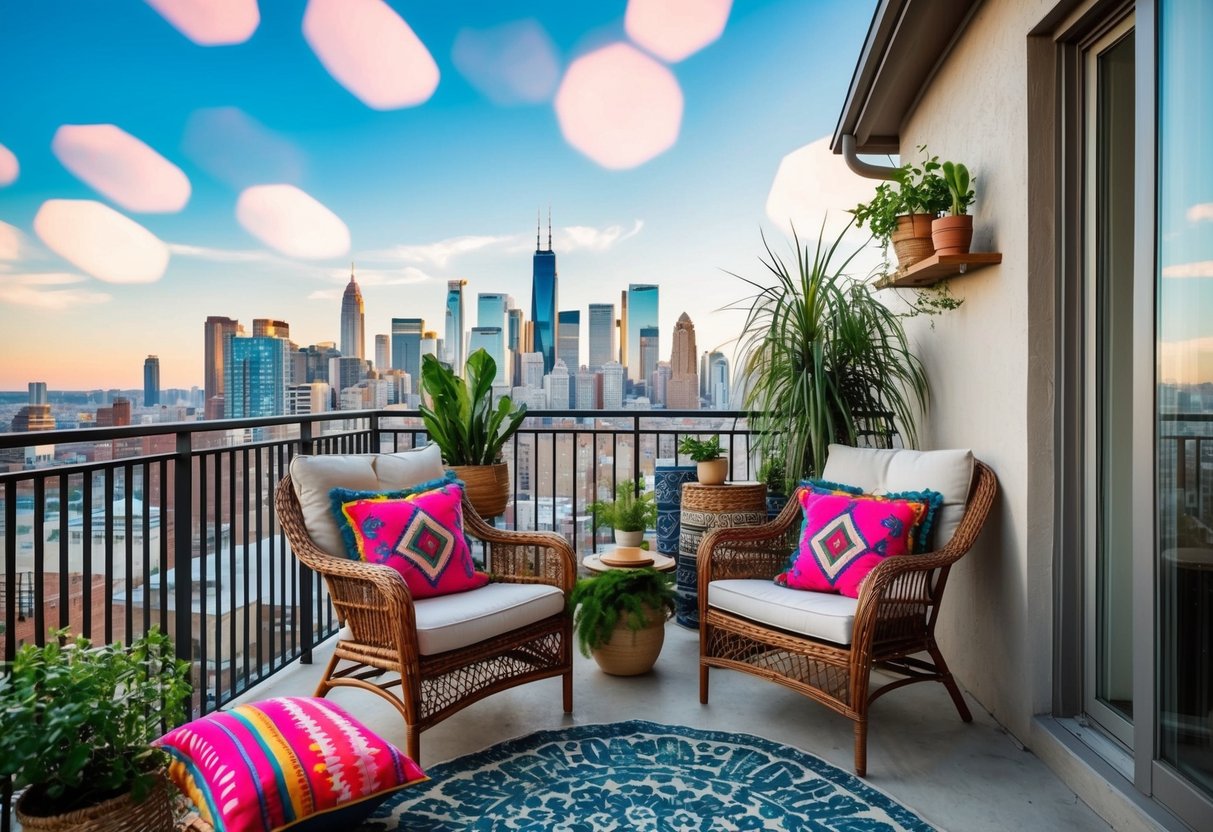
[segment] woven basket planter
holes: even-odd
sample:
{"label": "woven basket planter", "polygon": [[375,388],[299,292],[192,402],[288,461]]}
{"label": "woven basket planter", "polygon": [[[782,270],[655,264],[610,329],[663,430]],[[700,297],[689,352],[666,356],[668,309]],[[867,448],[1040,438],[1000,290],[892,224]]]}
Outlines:
{"label": "woven basket planter", "polygon": [[15,808],[16,818],[25,832],[173,832],[175,827],[173,791],[162,777],[142,802],[135,802],[129,792],[92,806],[58,815],[40,816],[26,814],[29,791],[24,793]]}
{"label": "woven basket planter", "polygon": [[452,469],[464,484],[468,499],[481,517],[487,519],[503,514],[508,504],[510,493],[510,484],[508,466],[505,462],[489,465],[463,466],[452,466]]}
{"label": "woven basket planter", "polygon": [[935,253],[931,237],[931,227],[932,217],[928,214],[915,214],[898,217],[898,228],[893,233],[891,238],[894,250],[898,260],[899,268],[905,269]]}
{"label": "woven basket planter", "polygon": [[610,675],[623,676],[639,675],[652,670],[664,643],[665,617],[662,613],[649,611],[646,616],[649,625],[638,630],[629,629],[625,620],[620,620],[608,641],[592,650],[592,655],[602,671]]}

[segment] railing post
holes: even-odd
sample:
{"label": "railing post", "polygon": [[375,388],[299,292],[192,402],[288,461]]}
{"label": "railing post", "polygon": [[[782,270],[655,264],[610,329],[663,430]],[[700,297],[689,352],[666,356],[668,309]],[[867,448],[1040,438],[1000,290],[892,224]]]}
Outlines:
{"label": "railing post", "polygon": [[[312,571],[299,561],[299,597],[295,599],[300,617],[299,621],[301,645],[300,664],[311,664],[313,660],[312,652],[314,633],[314,598],[314,579]],[[300,454],[311,455],[314,451],[314,444],[312,434],[312,422],[304,420],[300,422]]]}
{"label": "railing post", "polygon": [[[193,663],[192,636],[193,577],[192,572],[193,528],[192,503],[192,434],[186,431],[177,432],[174,462],[173,515],[174,529],[173,567],[175,576],[174,591],[174,639],[177,658]],[[204,689],[206,682],[205,676],[200,674],[199,682]],[[205,591],[202,595],[205,604]]]}
{"label": "railing post", "polygon": [[380,412],[376,410],[369,419],[370,441],[370,453],[379,453],[382,451],[381,444],[380,419]]}
{"label": "railing post", "polygon": [[633,474],[632,478],[635,496],[639,496],[641,487],[640,478],[640,442],[641,438],[640,429],[640,416],[636,414],[633,418]]}

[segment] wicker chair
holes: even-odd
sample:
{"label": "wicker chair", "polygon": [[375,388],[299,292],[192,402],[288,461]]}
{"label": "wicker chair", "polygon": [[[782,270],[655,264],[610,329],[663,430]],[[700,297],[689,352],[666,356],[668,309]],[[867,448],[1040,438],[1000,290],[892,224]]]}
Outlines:
{"label": "wicker chair", "polygon": [[357,687],[384,697],[402,714],[406,728],[406,754],[420,760],[420,733],[482,698],[517,685],[549,677],[563,676],[563,712],[572,711],[571,616],[562,602],[559,613],[485,637],[477,642],[428,655],[419,639],[418,604],[422,605],[422,619],[432,621],[437,629],[450,624],[440,606],[452,598],[465,605],[486,593],[502,591],[498,584],[545,584],[558,588],[566,599],[575,579],[575,559],[570,545],[558,534],[505,531],[490,526],[477,515],[464,496],[464,532],[484,542],[493,582],[482,589],[414,602],[401,576],[391,568],[335,557],[316,545],[309,535],[298,497],[289,475],[277,486],[276,509],[293,553],[306,566],[323,576],[340,623],[344,626],[315,694],[318,698],[339,687]]}
{"label": "wicker chair", "polygon": [[[754,620],[771,617],[762,607],[764,593],[797,593],[828,604],[854,603],[839,596],[790,590],[770,583],[772,578],[785,569],[800,526],[801,511],[797,494],[774,520],[762,526],[717,529],[705,537],[698,548],[698,598],[700,617],[700,702],[707,704],[709,668],[731,668],[777,682],[827,706],[854,721],[855,772],[865,777],[869,709],[873,701],[890,690],[919,681],[939,681],[946,687],[963,722],[973,719],[936,643],[934,631],[949,569],[974,544],[997,493],[996,477],[987,465],[974,460],[971,489],[956,531],[947,543],[934,552],[886,559],[866,578],[852,616],[836,618],[851,629],[828,639]],[[731,579],[761,579],[767,583],[753,585],[755,599],[744,616],[725,596],[727,583],[712,589],[713,582]],[[899,678],[870,692],[870,674],[875,667]],[[713,597],[730,609],[714,606]]]}

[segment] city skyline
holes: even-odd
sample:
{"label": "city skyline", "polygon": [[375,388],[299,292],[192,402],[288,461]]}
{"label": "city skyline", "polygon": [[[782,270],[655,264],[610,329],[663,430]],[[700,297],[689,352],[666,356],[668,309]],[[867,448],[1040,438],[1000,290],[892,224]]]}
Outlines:
{"label": "city skyline", "polygon": [[[0,128],[0,146],[13,155],[12,170],[0,170],[0,321],[9,341],[0,370],[0,390],[19,390],[34,378],[56,389],[136,388],[145,356],[158,355],[162,390],[206,385],[202,318],[286,319],[298,344],[341,340],[331,302],[339,301],[355,261],[365,307],[364,350],[398,318],[421,318],[442,336],[448,281],[467,279],[469,292],[505,293],[530,311],[530,213],[553,205],[553,248],[560,254],[559,310],[581,309],[584,345],[590,304],[620,303],[614,294],[634,283],[661,286],[659,332],[664,340],[683,310],[695,319],[703,348],[714,349],[735,337],[742,316],[715,311],[748,293],[728,272],[760,276],[761,230],[811,229],[858,201],[843,163],[820,143],[833,127],[833,105],[849,83],[849,56],[861,42],[872,10],[865,4],[780,0],[724,5],[723,32],[679,57],[664,57],[644,34],[626,31],[624,1],[574,8],[548,1],[510,9],[475,3],[455,11],[392,2],[389,7],[416,33],[438,69],[436,86],[407,105],[384,101],[333,74],[302,30],[303,3],[263,4],[254,31],[220,46],[201,46],[144,3],[78,7],[53,1],[11,9],[0,37],[0,74],[21,80],[0,93],[9,118]],[[663,146],[616,140],[632,157],[609,156],[580,138],[561,106],[572,66],[621,56],[672,84],[677,95],[656,112],[674,128]],[[68,247],[58,229],[96,215],[146,229],[155,257],[117,271]],[[162,175],[148,188],[129,187],[143,169],[97,171],[94,161],[108,148],[148,155]],[[318,233],[281,236],[271,220],[284,204],[315,220]],[[830,31],[820,50],[803,50],[799,31]]]}

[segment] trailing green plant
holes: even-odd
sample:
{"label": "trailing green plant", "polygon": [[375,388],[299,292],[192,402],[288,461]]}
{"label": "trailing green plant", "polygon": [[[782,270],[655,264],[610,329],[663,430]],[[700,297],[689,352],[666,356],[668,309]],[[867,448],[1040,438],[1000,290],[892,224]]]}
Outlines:
{"label": "trailing green plant", "polygon": [[631,480],[617,482],[614,500],[596,501],[590,504],[589,511],[595,515],[595,528],[609,527],[623,531],[644,531],[657,524],[657,508],[655,494],[646,490],[643,481],[639,486],[639,494],[635,482]]}
{"label": "trailing green plant", "polygon": [[917,288],[913,289],[913,299],[905,299],[908,309],[900,315],[905,318],[911,318],[923,315],[931,317],[930,325],[933,330],[935,325],[934,316],[959,308],[965,300],[952,295],[948,281],[942,281],[934,286]]}
{"label": "trailing green plant", "polygon": [[920,361],[912,353],[899,316],[876,299],[868,283],[852,279],[845,273],[858,251],[840,260],[839,247],[850,226],[831,242],[824,239],[824,222],[814,249],[803,245],[792,229],[796,260],[791,269],[762,236],[767,257],[759,259],[774,280],[771,284],[734,275],[758,291],[728,308],[745,310],[746,317],[739,340],[741,366],[748,386],[743,400],[757,434],[753,449],[763,459],[783,456],[789,481],[821,475],[830,443],[890,447],[895,435],[909,448],[917,444],[916,415],[926,409],[929,387]]}
{"label": "trailing green plant", "polygon": [[15,788],[32,787],[27,802],[31,814],[54,814],[91,806],[130,790],[137,801],[146,796],[169,761],[165,753],[150,743],[167,728],[183,722],[190,693],[190,663],[176,659],[172,640],[155,627],[128,647],[119,644],[94,647],[82,636],[69,643],[67,629],[52,631],[45,646],[23,645],[0,682],[0,708],[5,726],[0,733],[0,778],[12,777]]}
{"label": "trailing green plant", "polygon": [[970,187],[970,176],[968,170],[964,164],[945,161],[942,165],[942,175],[948,189],[951,201],[950,208],[951,215],[963,215],[967,213],[967,208],[973,201],[975,196],[974,192]]}
{"label": "trailing green plant", "polygon": [[774,456],[765,458],[759,468],[758,475],[759,480],[765,483],[769,495],[787,495],[792,489],[789,485],[787,474],[786,459],[782,456]]}
{"label": "trailing green plant", "polygon": [[865,203],[861,203],[849,211],[853,216],[856,227],[862,228],[866,226],[879,246],[887,246],[897,228],[899,216],[909,213],[906,209],[900,192],[891,182],[882,182],[876,186],[872,199]]}
{"label": "trailing green plant", "polygon": [[419,408],[428,436],[440,447],[443,458],[448,465],[488,465],[499,461],[503,445],[518,429],[526,413],[525,403],[516,407],[509,396],[501,396],[494,407],[492,386],[496,373],[496,362],[482,347],[471,354],[466,363],[466,381],[432,355],[423,356],[421,372],[421,387],[428,396],[430,405],[422,404]]}
{"label": "trailing green plant", "polygon": [[894,179],[898,184],[902,202],[905,213],[924,213],[935,217],[946,211],[951,203],[951,196],[946,182],[940,172],[943,167],[937,156],[928,156],[926,144],[917,147],[923,158],[919,163],[907,162],[895,170]]}
{"label": "trailing green plant", "polygon": [[647,567],[636,569],[614,569],[600,575],[579,580],[570,594],[569,607],[574,610],[574,626],[579,647],[583,655],[590,656],[592,651],[609,641],[614,630],[622,619],[630,630],[638,630],[646,627],[654,614],[666,618],[675,611],[675,593],[672,576]]}
{"label": "trailing green plant", "polygon": [[680,442],[678,448],[679,453],[687,455],[696,463],[710,461],[721,457],[725,454],[717,434],[708,439],[702,440],[692,436],[686,436]]}

